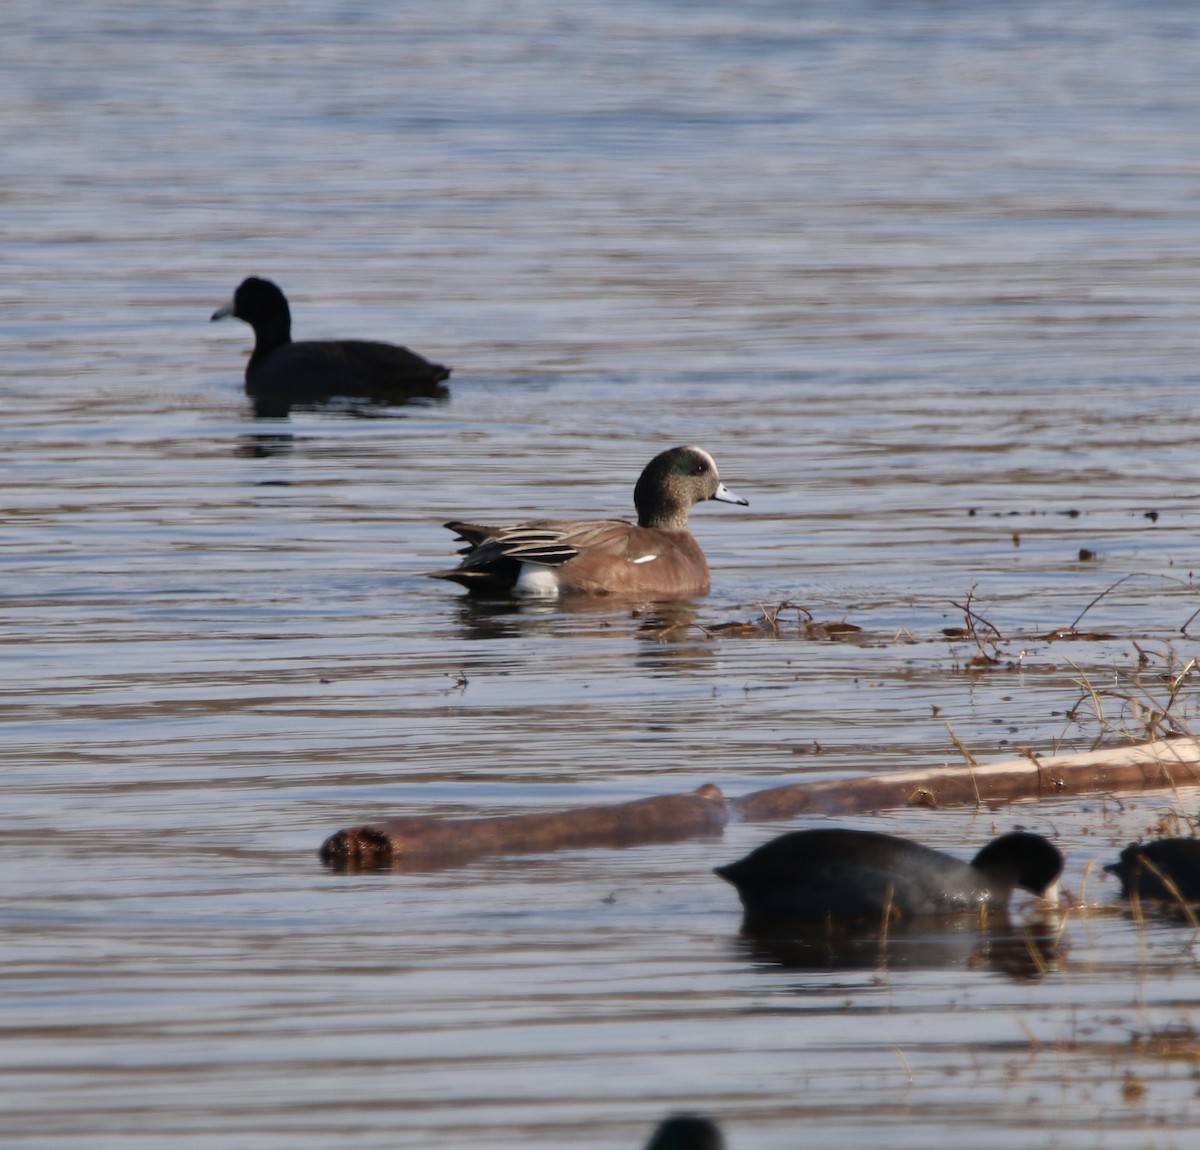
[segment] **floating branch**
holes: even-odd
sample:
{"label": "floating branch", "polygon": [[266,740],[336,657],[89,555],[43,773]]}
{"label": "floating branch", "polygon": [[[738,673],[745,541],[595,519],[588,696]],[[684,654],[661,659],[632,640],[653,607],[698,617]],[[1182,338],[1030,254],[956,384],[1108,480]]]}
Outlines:
{"label": "floating branch", "polygon": [[1028,751],[1025,758],[987,764],[969,763],[965,765],[770,788],[730,800],[733,816],[746,821],[765,821],[790,818],[803,813],[869,813],[908,805],[943,806],[988,806],[1061,795],[1176,787],[1200,784],[1200,741],[1187,738],[1068,755],[1040,756]]}
{"label": "floating branch", "polygon": [[622,847],[674,841],[719,832],[729,820],[762,821],[789,819],[805,813],[865,814],[908,805],[941,806],[990,806],[1051,796],[1200,785],[1200,740],[1179,738],[1070,755],[1040,756],[1028,751],[1023,759],[779,786],[728,799],[711,783],[691,793],[653,797],[620,804],[544,813],[465,819],[412,817],[345,829],[328,838],[320,850],[321,860],[338,871],[352,873],[378,869],[410,870],[454,865],[487,855],[534,853],[586,847]]}
{"label": "floating branch", "polygon": [[327,839],[320,851],[321,860],[336,869],[349,872],[386,868],[408,869],[462,862],[484,855],[542,852],[579,847],[618,847],[675,841],[721,830],[730,816],[721,790],[708,783],[693,793],[654,797],[613,805],[542,813],[463,819],[414,817],[391,820],[378,825],[345,829]]}

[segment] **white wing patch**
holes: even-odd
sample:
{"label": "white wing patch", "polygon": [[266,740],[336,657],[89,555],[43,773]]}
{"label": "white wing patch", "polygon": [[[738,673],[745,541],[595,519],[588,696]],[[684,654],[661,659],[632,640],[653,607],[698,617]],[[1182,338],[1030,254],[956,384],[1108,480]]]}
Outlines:
{"label": "white wing patch", "polygon": [[556,570],[550,566],[529,562],[521,563],[519,575],[513,590],[519,596],[533,598],[552,598],[559,595],[561,588]]}
{"label": "white wing patch", "polygon": [[642,564],[650,562],[658,558],[658,554],[647,554],[630,560],[631,563],[636,564]]}

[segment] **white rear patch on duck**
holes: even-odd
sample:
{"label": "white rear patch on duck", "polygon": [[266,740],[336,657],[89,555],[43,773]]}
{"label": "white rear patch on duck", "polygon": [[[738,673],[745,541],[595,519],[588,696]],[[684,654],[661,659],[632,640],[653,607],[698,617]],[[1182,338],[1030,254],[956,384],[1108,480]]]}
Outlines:
{"label": "white rear patch on duck", "polygon": [[558,575],[554,568],[543,564],[525,562],[521,564],[519,575],[513,589],[514,593],[520,596],[535,598],[550,598],[557,597],[561,590]]}

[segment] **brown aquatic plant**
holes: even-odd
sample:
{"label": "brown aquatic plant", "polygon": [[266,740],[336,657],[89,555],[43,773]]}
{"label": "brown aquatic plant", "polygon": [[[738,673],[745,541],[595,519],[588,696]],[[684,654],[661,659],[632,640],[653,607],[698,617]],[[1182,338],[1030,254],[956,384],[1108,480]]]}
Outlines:
{"label": "brown aquatic plant", "polygon": [[[1180,667],[1174,649],[1169,646],[1164,656],[1168,667],[1162,674],[1152,673],[1153,656],[1142,646],[1135,644],[1138,655],[1136,667],[1131,671],[1113,671],[1114,683],[1110,686],[1100,686],[1076,663],[1066,660],[1076,675],[1076,683],[1081,691],[1080,700],[1065,713],[1072,722],[1080,722],[1079,707],[1088,702],[1098,730],[1092,747],[1097,748],[1114,735],[1133,742],[1146,742],[1191,735],[1191,729],[1186,714],[1181,713],[1180,702],[1187,697],[1182,689],[1197,676],[1200,664],[1196,658],[1190,658]],[[1115,703],[1115,715],[1110,719],[1105,702]],[[1166,687],[1165,698],[1161,693],[1162,686]]]}
{"label": "brown aquatic plant", "polygon": [[1127,1103],[1133,1103],[1141,1101],[1147,1093],[1147,1088],[1143,1080],[1138,1077],[1131,1071],[1126,1071],[1121,1085],[1122,1096]]}
{"label": "brown aquatic plant", "polygon": [[943,634],[952,639],[968,639],[976,645],[976,654],[967,661],[966,666],[972,669],[994,667],[1003,661],[1004,655],[1001,645],[1005,640],[998,627],[979,613],[975,606],[975,585],[971,584],[964,602],[952,601],[952,605],[963,613],[964,623],[961,628],[945,628]]}
{"label": "brown aquatic plant", "polygon": [[785,611],[794,610],[797,614],[797,637],[813,640],[834,640],[861,633],[862,628],[844,620],[818,621],[807,608],[786,599],[773,608],[761,603],[757,603],[760,613],[759,618],[752,620],[731,620],[703,626],[694,623],[707,637],[759,638],[765,636],[783,638],[785,634],[782,616]]}
{"label": "brown aquatic plant", "polygon": [[966,745],[957,735],[947,721],[946,728],[953,743],[963,757],[969,773],[975,798],[976,809],[983,805],[974,771],[979,765],[978,761]]}

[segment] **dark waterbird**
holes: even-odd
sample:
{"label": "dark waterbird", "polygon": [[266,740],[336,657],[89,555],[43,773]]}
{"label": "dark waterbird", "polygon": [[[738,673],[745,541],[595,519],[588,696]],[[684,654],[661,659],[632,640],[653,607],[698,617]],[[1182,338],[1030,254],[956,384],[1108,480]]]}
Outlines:
{"label": "dark waterbird", "polygon": [[336,397],[364,398],[380,402],[403,403],[415,398],[444,398],[448,393],[442,383],[450,376],[450,368],[429,361],[406,348],[386,343],[360,340],[292,341],[290,307],[282,291],[271,281],[251,276],[240,284],[230,302],[212,314],[213,322],[230,316],[247,322],[255,332],[255,346],[245,371],[245,390],[262,412],[286,411],[289,405],[320,402]]}
{"label": "dark waterbird", "polygon": [[815,829],[786,834],[764,844],[739,861],[714,870],[738,889],[748,919],[782,918],[820,922],[890,922],[918,916],[1005,910],[1016,887],[1052,899],[1063,862],[1060,852],[1045,837],[1025,832],[1009,832],[983,847],[970,863],[902,838],[874,832],[845,829]]}
{"label": "dark waterbird", "polygon": [[657,1128],[644,1150],[724,1150],[724,1141],[719,1127],[707,1118],[690,1115],[677,1115],[665,1119]]}
{"label": "dark waterbird", "polygon": [[709,569],[702,550],[687,528],[690,508],[700,501],[711,500],[747,505],[747,501],[732,494],[721,482],[713,456],[696,446],[680,446],[660,453],[646,465],[635,487],[634,501],[639,517],[636,525],[623,520],[533,521],[509,527],[487,527],[455,521],[445,524],[468,544],[460,553],[465,556],[457,568],[430,573],[432,577],[456,581],[473,594],[508,595],[550,598],[561,594],[610,595],[659,600],[686,598],[706,594],[710,585]]}
{"label": "dark waterbird", "polygon": [[1200,841],[1190,838],[1168,838],[1141,844],[1130,844],[1121,853],[1119,861],[1103,868],[1119,877],[1123,896],[1151,900],[1167,900],[1189,904],[1200,903]]}

